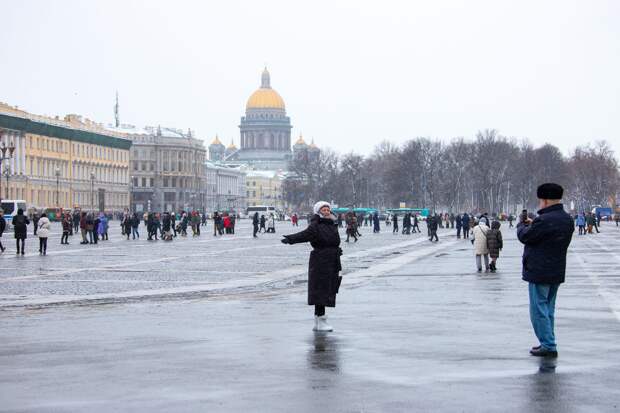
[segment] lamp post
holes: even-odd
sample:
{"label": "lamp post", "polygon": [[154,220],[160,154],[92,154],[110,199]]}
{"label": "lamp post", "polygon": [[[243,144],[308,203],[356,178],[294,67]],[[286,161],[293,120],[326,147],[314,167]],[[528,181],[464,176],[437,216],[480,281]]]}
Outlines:
{"label": "lamp post", "polygon": [[93,172],[90,173],[91,187],[91,203],[90,201],[91,207],[91,209],[94,213],[94,191],[95,173]]}
{"label": "lamp post", "polygon": [[[12,159],[15,148],[14,142],[11,142],[7,148],[6,143],[2,142],[2,144],[0,147],[1,154],[0,159],[0,171],[2,171],[2,165],[3,161]],[[4,173],[5,173],[7,182],[6,187],[6,194],[5,198],[8,199],[9,197],[9,190],[8,183],[10,171],[8,165],[5,165]],[[1,180],[0,178],[0,200],[1,198]],[[7,154],[7,149],[8,151],[8,157]]]}
{"label": "lamp post", "polygon": [[129,212],[132,213],[133,213],[132,205],[132,201],[134,186],[134,177],[133,174],[130,178],[130,184],[129,203]]}
{"label": "lamp post", "polygon": [[57,166],[55,169],[56,183],[56,204],[57,208],[60,208],[59,195],[59,186],[60,170]]}

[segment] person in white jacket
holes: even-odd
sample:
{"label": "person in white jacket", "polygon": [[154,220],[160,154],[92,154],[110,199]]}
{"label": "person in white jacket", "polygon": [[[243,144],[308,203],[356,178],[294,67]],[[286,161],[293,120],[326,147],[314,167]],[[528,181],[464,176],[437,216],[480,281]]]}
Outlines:
{"label": "person in white jacket", "polygon": [[45,213],[43,213],[37,224],[38,228],[37,234],[39,238],[39,254],[46,255],[47,246],[47,242],[50,232],[51,224]]}
{"label": "person in white jacket", "polygon": [[486,220],[481,219],[478,223],[473,229],[473,235],[471,241],[474,246],[474,250],[476,259],[477,270],[479,273],[482,272],[482,257],[484,257],[485,267],[485,272],[489,272],[489,253],[487,245],[487,235],[491,229],[486,225]]}

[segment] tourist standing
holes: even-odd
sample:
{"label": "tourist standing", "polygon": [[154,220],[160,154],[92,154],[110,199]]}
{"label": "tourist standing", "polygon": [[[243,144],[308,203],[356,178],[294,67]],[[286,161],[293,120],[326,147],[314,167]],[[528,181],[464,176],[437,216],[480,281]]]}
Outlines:
{"label": "tourist standing", "polygon": [[38,221],[38,228],[39,246],[39,255],[46,255],[47,246],[47,242],[49,235],[51,227],[50,221],[45,213],[43,213]]}
{"label": "tourist standing", "polygon": [[524,245],[522,279],[528,283],[530,307],[530,317],[533,328],[540,345],[534,347],[530,350],[530,354],[541,357],[558,357],[557,348],[554,331],[555,319],[554,315],[556,298],[559,287],[565,280],[566,258],[567,250],[570,244],[574,230],[573,220],[564,210],[561,200],[563,195],[563,189],[560,185],[552,183],[541,184],[537,189],[537,197],[539,201],[539,207],[538,216],[534,219],[527,218],[517,225],[517,232],[518,238]]}
{"label": "tourist standing", "polygon": [[586,233],[586,229],[585,227],[586,223],[586,219],[583,213],[581,213],[577,215],[576,221],[576,225],[578,228],[578,234],[581,235],[585,235]]}
{"label": "tourist standing", "polygon": [[72,228],[72,219],[71,214],[67,213],[63,215],[62,222],[62,230],[63,230],[61,238],[61,245],[68,245],[68,238]]}
{"label": "tourist standing", "polygon": [[5,220],[3,211],[0,207],[0,252],[4,252],[5,251],[5,247],[2,244],[2,236],[4,232],[6,229],[6,220]]}
{"label": "tourist standing", "polygon": [[25,216],[23,211],[20,207],[17,211],[17,215],[13,217],[12,222],[14,230],[14,236],[16,240],[16,254],[25,255],[25,241],[27,237],[27,227],[30,223],[29,219]]}
{"label": "tourist standing", "polygon": [[499,221],[493,221],[493,222],[487,236],[487,245],[491,261],[489,266],[492,273],[495,273],[497,269],[496,264],[500,251],[503,247],[503,240],[500,228],[501,225]]}
{"label": "tourist standing", "polygon": [[255,212],[253,218],[252,217],[253,231],[253,237],[256,238],[259,230],[259,216],[258,212]]}
{"label": "tourist standing", "polygon": [[485,273],[489,271],[489,252],[487,242],[487,236],[490,230],[486,224],[486,220],[480,219],[477,225],[473,228],[471,241],[474,246],[475,255],[478,274],[482,271],[482,257],[484,257]]}
{"label": "tourist standing", "polygon": [[336,307],[336,298],[342,278],[338,273],[342,270],[340,258],[342,251],[339,247],[340,241],[336,217],[331,214],[331,208],[329,203],[321,201],[315,204],[313,209],[314,215],[309,225],[305,230],[298,233],[284,236],[281,243],[292,244],[310,242],[313,248],[310,257],[308,275],[308,305],[315,306],[315,324],[313,330],[321,333],[334,330],[327,322],[325,307]]}

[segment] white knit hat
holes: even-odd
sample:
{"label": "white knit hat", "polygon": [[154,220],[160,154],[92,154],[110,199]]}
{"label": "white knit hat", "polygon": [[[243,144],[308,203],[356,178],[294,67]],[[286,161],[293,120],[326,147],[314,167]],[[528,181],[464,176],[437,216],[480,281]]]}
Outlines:
{"label": "white knit hat", "polygon": [[319,201],[314,205],[313,210],[314,214],[319,215],[320,215],[320,209],[325,206],[330,207],[331,210],[331,206],[328,202],[324,201]]}

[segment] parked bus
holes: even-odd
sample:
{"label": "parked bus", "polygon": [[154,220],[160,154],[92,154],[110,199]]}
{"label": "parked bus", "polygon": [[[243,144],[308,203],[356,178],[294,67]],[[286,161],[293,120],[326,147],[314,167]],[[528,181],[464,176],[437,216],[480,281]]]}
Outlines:
{"label": "parked bus", "polygon": [[260,215],[264,215],[266,216],[272,213],[276,216],[276,208],[273,206],[257,205],[255,206],[251,206],[247,207],[246,212],[246,216],[249,218],[253,216],[255,212],[258,212],[260,217]]}
{"label": "parked bus", "polygon": [[4,217],[8,224],[12,223],[12,219],[17,213],[17,209],[22,209],[25,215],[27,211],[26,204],[26,200],[3,200],[0,202],[0,206],[4,213]]}

